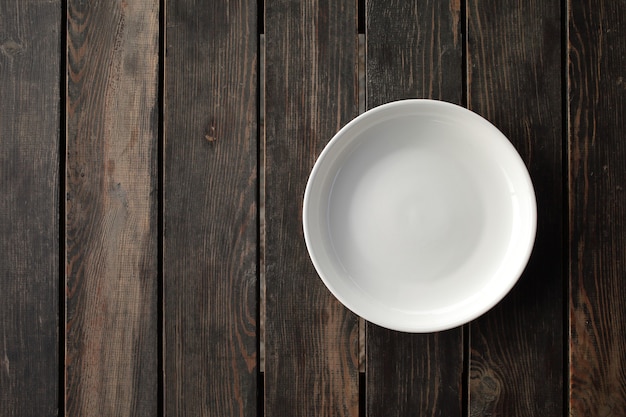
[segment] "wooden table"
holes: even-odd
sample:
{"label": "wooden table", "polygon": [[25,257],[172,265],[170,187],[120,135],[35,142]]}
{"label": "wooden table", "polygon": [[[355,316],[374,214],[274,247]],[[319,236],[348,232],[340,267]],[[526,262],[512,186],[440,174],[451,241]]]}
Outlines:
{"label": "wooden table", "polygon": [[[0,1],[0,416],[543,416],[626,416],[626,1],[398,0],[264,0]],[[300,213],[305,182],[318,154],[332,135],[358,113],[390,100],[424,96],[461,104],[486,117],[508,136],[529,167],[537,193],[539,225],[533,256],[517,287],[492,311],[463,327],[434,334],[402,334],[360,321],[326,290],[310,263],[303,240]]]}

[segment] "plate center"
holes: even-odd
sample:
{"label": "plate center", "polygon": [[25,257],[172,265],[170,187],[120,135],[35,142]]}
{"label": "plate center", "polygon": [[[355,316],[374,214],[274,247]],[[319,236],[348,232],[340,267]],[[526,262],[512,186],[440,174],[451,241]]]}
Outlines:
{"label": "plate center", "polygon": [[331,235],[339,258],[350,275],[373,282],[382,275],[387,282],[404,287],[420,282],[429,282],[450,274],[464,264],[478,243],[483,223],[481,202],[470,175],[452,159],[446,158],[428,148],[426,141],[423,147],[401,147],[370,164],[364,164],[357,160],[368,155],[353,155],[355,162],[348,164],[336,181],[331,199]]}
{"label": "plate center", "polygon": [[[403,310],[443,308],[463,301],[465,295],[480,291],[498,267],[497,263],[485,264],[484,259],[497,258],[506,248],[510,239],[510,217],[511,205],[506,183],[498,177],[498,165],[487,161],[477,162],[473,141],[460,139],[461,132],[446,133],[447,125],[421,123],[419,133],[414,126],[406,125],[400,120],[393,120],[393,127],[386,123],[359,138],[358,145],[348,153],[335,177],[328,201],[328,226],[335,257],[352,280],[367,293]],[[395,128],[395,132],[384,134]]]}

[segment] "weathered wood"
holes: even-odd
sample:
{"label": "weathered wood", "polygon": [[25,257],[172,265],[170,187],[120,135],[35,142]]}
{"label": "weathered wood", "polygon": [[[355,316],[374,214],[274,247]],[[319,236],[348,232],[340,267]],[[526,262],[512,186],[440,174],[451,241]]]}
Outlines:
{"label": "weathered wood", "polygon": [[[407,98],[433,98],[461,104],[463,90],[462,27],[460,1],[433,1],[419,2],[404,0],[367,0],[366,19],[366,84],[367,107],[371,108],[389,101]],[[430,334],[409,334],[391,331],[368,323],[366,334],[366,399],[368,416],[399,416],[432,415],[460,416],[462,411],[463,333],[461,328]]]}
{"label": "weathered wood", "polygon": [[355,1],[335,0],[318,0],[303,2],[280,0],[267,0],[265,4],[266,78],[266,244],[266,303],[265,416],[358,416],[358,323],[356,317],[342,306],[327,290],[315,272],[307,254],[302,233],[302,200],[307,178],[316,158],[330,138],[357,113],[357,5]]}
{"label": "weathered wood", "polygon": [[59,226],[59,98],[61,1],[37,2],[19,2],[0,0],[0,279],[1,298],[0,307],[0,415],[5,416],[52,416],[58,413],[58,365]]}
{"label": "weathered wood", "polygon": [[462,416],[463,360],[462,332],[459,328],[430,334],[407,334],[384,329],[368,323],[366,338],[366,408],[368,416],[411,416],[420,415],[447,416]]}
{"label": "weathered wood", "polygon": [[256,1],[224,1],[168,0],[166,4],[166,22],[164,119],[165,123],[164,223],[165,377],[165,413],[169,416],[252,416],[256,414],[257,394],[257,224],[257,24]]}
{"label": "weathered wood", "polygon": [[159,2],[134,0],[107,2],[88,2],[70,0],[68,4],[67,41],[67,139],[66,200],[66,412],[68,416],[155,416],[157,411],[158,364],[157,303],[158,278],[157,263],[157,220],[158,78]]}
{"label": "weathered wood", "polygon": [[563,300],[562,183],[562,109],[561,2],[557,0],[524,2],[513,0],[469,0],[467,6],[468,32],[468,106],[495,124],[514,144],[529,168],[534,183],[538,206],[538,227],[534,252],[524,274],[509,296],[491,311],[472,323],[470,330],[471,341],[469,410],[471,416],[495,415],[514,416],[557,416],[563,413]]}
{"label": "weathered wood", "polygon": [[390,101],[411,98],[431,98],[461,104],[463,88],[462,82],[464,68],[462,59],[463,45],[460,0],[428,1],[420,2],[405,0],[366,0],[366,96],[368,109]]}
{"label": "weathered wood", "polygon": [[626,1],[617,1],[569,2],[569,102],[569,158],[570,318],[570,416],[626,416],[626,282],[623,277],[626,258],[626,152],[624,139],[626,107]]}

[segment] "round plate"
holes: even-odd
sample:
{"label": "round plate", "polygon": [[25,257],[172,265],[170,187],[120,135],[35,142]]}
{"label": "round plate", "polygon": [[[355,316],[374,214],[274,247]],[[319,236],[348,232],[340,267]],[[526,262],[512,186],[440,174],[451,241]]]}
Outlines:
{"label": "round plate", "polygon": [[377,107],[354,119],[335,135],[320,155],[311,173],[304,196],[303,224],[306,243],[312,262],[326,286],[349,309],[368,320],[386,328],[409,332],[432,332],[456,327],[481,315],[501,300],[517,281],[527,264],[534,242],[536,227],[536,203],[532,183],[525,165],[513,146],[497,128],[475,113],[453,104],[432,100],[404,100]]}

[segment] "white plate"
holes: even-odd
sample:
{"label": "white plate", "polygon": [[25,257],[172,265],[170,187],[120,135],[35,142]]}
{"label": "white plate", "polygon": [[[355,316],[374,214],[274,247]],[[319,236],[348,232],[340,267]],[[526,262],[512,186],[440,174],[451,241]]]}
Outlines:
{"label": "white plate", "polygon": [[320,155],[311,173],[304,196],[303,225],[306,244],[314,266],[327,287],[350,310],[370,321],[386,328],[409,332],[432,332],[456,327],[481,315],[501,300],[517,281],[527,264],[534,242],[536,227],[536,201],[530,177],[522,160],[507,138],[495,127],[477,114],[453,104],[431,100],[404,100],[377,107],[356,118],[337,133]]}

